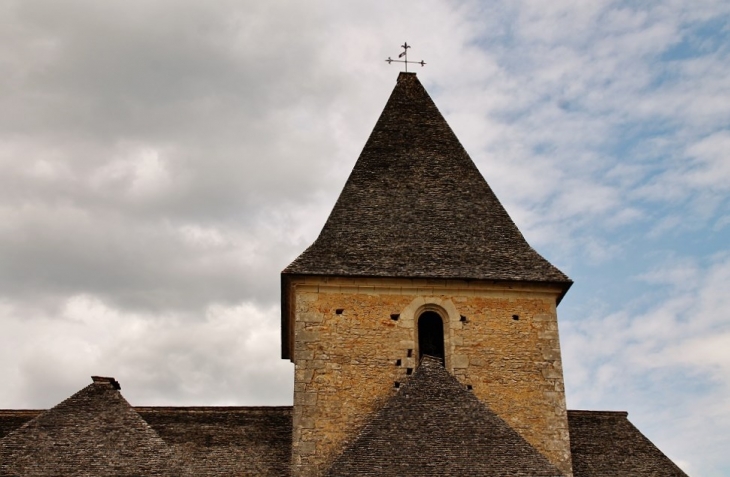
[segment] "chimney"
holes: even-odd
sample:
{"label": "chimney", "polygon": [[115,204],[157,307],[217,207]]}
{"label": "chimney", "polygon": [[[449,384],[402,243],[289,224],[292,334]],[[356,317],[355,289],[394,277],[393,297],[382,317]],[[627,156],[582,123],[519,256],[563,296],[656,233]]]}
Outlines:
{"label": "chimney", "polygon": [[115,378],[111,377],[91,376],[92,380],[95,384],[102,384],[111,385],[114,389],[118,390],[122,389],[119,383]]}

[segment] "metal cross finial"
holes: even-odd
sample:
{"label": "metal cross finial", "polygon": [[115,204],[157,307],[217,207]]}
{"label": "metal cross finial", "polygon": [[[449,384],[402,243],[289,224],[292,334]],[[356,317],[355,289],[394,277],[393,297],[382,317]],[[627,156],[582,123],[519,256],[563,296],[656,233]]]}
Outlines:
{"label": "metal cross finial", "polygon": [[405,50],[399,54],[398,58],[405,58],[402,60],[395,60],[389,57],[385,61],[390,64],[393,62],[399,62],[404,63],[405,67],[405,72],[408,72],[407,67],[408,63],[415,64],[419,64],[424,67],[426,63],[422,60],[417,62],[407,60],[407,50],[412,47],[405,42],[403,43],[405,44],[400,46]]}

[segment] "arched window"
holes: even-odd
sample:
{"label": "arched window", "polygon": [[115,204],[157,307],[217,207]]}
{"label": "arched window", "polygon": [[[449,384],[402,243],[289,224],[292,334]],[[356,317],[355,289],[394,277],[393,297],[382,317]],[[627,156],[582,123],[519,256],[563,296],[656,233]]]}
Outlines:
{"label": "arched window", "polygon": [[440,359],[443,366],[445,360],[444,341],[444,335],[443,322],[441,317],[438,313],[431,311],[426,311],[419,316],[418,323],[419,362],[424,355],[432,356]]}

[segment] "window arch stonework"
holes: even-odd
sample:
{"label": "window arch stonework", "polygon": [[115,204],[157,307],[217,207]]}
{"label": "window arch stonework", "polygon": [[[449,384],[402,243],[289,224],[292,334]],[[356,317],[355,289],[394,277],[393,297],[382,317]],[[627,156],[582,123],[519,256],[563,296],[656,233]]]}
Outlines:
{"label": "window arch stonework", "polygon": [[419,296],[412,301],[406,308],[401,311],[398,326],[409,328],[412,333],[412,346],[414,351],[415,365],[418,366],[418,358],[420,355],[418,329],[418,320],[424,313],[431,312],[435,313],[441,317],[443,323],[444,359],[446,369],[453,372],[452,358],[454,349],[453,339],[454,331],[462,328],[462,323],[460,320],[460,316],[451,300],[437,297],[427,297]]}

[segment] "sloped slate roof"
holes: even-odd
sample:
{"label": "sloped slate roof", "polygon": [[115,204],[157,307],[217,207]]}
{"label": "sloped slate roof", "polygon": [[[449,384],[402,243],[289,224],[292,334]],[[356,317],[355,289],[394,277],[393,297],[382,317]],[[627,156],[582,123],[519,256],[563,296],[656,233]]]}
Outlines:
{"label": "sloped slate roof", "polygon": [[569,430],[571,439],[571,449],[574,477],[624,477],[628,476],[647,477],[686,477],[688,476],[665,455],[628,420],[626,412],[568,411]]}
{"label": "sloped slate roof", "polygon": [[171,450],[150,426],[136,413],[122,396],[114,379],[96,379],[95,382],[70,397],[53,408],[40,414],[0,440],[0,475],[39,476],[96,476],[103,475],[126,476],[174,476],[186,475],[174,466]]}
{"label": "sloped slate roof", "polygon": [[397,477],[416,476],[420,477],[479,476],[558,476],[562,475],[549,461],[457,381],[436,359],[425,357],[415,373],[371,420],[352,444],[336,460],[328,472],[328,477],[361,476]]}
{"label": "sloped slate roof", "polygon": [[27,422],[41,414],[44,410],[4,410],[0,410],[0,440],[12,431],[20,427]]}
{"label": "sloped slate roof", "polygon": [[[271,407],[137,407],[133,408],[154,430],[169,447],[163,450],[166,455],[171,452],[176,466],[186,469],[184,475],[215,477],[246,477],[250,476],[265,477],[279,477],[289,475],[289,465],[291,454],[292,426],[292,406]],[[0,410],[0,439],[45,412],[41,410]],[[78,413],[77,406],[67,406],[56,411]],[[56,421],[55,426],[78,425],[71,420]],[[7,468],[0,467],[0,476],[15,475]],[[102,475],[130,475],[125,473],[114,474],[109,468]],[[126,438],[132,438],[135,433],[130,430]],[[99,420],[89,412],[89,419]],[[0,450],[0,463],[4,455]],[[4,442],[0,440],[0,447],[5,446]]]}
{"label": "sloped slate roof", "polygon": [[[172,449],[173,459],[187,470],[176,475],[235,476],[288,476],[291,444],[292,406],[278,407],[143,407],[134,408]],[[124,466],[115,465],[104,457],[98,461],[104,470],[92,466],[87,473],[73,473],[63,466],[54,474],[42,448],[54,452],[71,450],[65,460],[80,456],[80,466],[90,459],[84,453],[90,439],[82,437],[78,448],[71,445],[71,438],[63,437],[53,446],[60,426],[70,426],[69,434],[91,425],[123,436],[130,453],[135,453],[136,439],[147,440],[150,433],[135,431],[140,422],[132,418],[133,429],[119,429],[118,421],[105,419],[102,412],[79,413],[79,406],[95,400],[83,398],[74,404],[54,409],[59,413],[70,413],[80,419],[53,418],[51,422],[37,422],[33,430],[21,431],[20,426],[49,411],[31,410],[0,410],[0,429],[9,440],[0,439],[0,475],[131,475]],[[626,412],[587,411],[568,410],[574,477],[660,477],[687,477],[684,473],[628,421]],[[410,431],[385,428],[376,423],[392,419],[393,428],[414,413],[405,402],[382,411],[361,434],[358,441],[339,458],[336,465],[359,465],[373,467],[373,473],[352,475],[398,475],[398,468],[391,474],[377,466],[380,458],[369,455],[380,451],[377,446],[385,446],[389,453],[381,461],[388,466],[399,452],[411,452],[411,448],[402,446],[400,442]],[[454,421],[451,411],[441,418],[450,420],[440,431],[447,432],[456,451],[445,444],[439,436],[418,434],[407,437],[409,446],[418,445],[419,451],[471,460],[471,453],[482,453],[467,430],[453,435],[451,427],[468,425],[472,415],[471,393],[464,391],[457,382],[452,400],[467,408]],[[401,399],[407,392],[411,400],[426,395],[429,402],[433,397],[427,389],[408,391],[407,383],[392,400]],[[514,441],[500,440],[499,452],[511,455]],[[42,443],[34,442],[39,428],[44,431],[56,427]],[[442,395],[444,386],[439,377],[433,396]],[[161,449],[163,461],[171,450],[156,443],[151,448]],[[480,427],[480,432],[488,432],[490,428],[478,419],[471,423]],[[517,450],[528,444],[517,439]],[[438,405],[429,411],[436,414],[442,408]],[[334,466],[330,476],[344,475],[336,473]],[[381,435],[372,435],[374,426]],[[504,439],[496,431],[495,440]],[[415,475],[428,475],[418,469]],[[433,475],[442,474],[437,466]],[[492,466],[501,462],[494,458]],[[429,414],[421,418],[430,421]]]}
{"label": "sloped slate roof", "polygon": [[474,164],[414,73],[401,73],[396,85],[324,227],[315,242],[284,270],[284,274],[450,278],[550,282],[566,284],[566,288],[572,281],[530,247]]}
{"label": "sloped slate roof", "polygon": [[141,407],[135,408],[142,418],[153,427],[166,442],[172,446],[181,462],[193,475],[212,477],[234,476],[239,477],[277,477],[289,475],[292,435],[292,406],[282,407]]}

